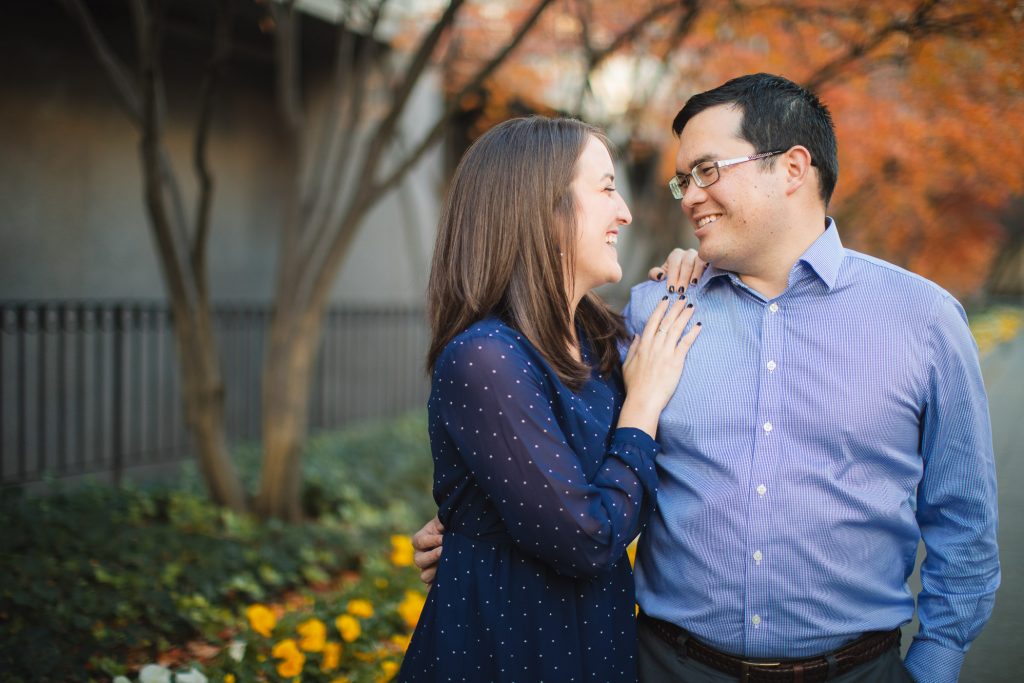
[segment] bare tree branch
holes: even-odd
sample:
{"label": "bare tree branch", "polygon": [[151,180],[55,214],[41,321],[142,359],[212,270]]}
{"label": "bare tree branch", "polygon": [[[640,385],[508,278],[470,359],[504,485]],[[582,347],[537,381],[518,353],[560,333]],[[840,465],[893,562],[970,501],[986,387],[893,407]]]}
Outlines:
{"label": "bare tree branch", "polygon": [[636,40],[639,36],[651,23],[675,10],[688,4],[673,0],[652,8],[619,34],[605,47],[594,52],[591,58],[590,71],[600,65],[603,61],[626,45]]}
{"label": "bare tree branch", "polygon": [[66,10],[78,20],[97,59],[110,79],[119,103],[125,110],[132,123],[137,127],[141,127],[142,109],[140,95],[129,70],[114,53],[96,25],[92,16],[81,0],[62,0]]}
{"label": "bare tree branch", "polygon": [[804,86],[811,90],[816,90],[854,64],[864,59],[893,35],[903,34],[912,39],[942,34],[956,36],[982,18],[977,12],[964,13],[942,18],[934,18],[933,13],[941,4],[940,0],[926,0],[919,4],[909,18],[895,18],[881,27],[865,39],[848,47],[845,51],[817,69],[813,74],[804,81]]}
{"label": "bare tree branch", "polygon": [[391,187],[395,186],[415,165],[423,155],[438,141],[451,118],[457,110],[459,104],[466,96],[479,90],[484,82],[508,57],[519,45],[553,0],[539,0],[534,10],[520,26],[512,40],[496,55],[455,95],[448,100],[444,111],[431,130],[414,150],[403,158],[392,173],[382,181],[374,184],[372,196],[374,198]]}
{"label": "bare tree branch", "polygon": [[350,81],[348,65],[355,51],[356,33],[349,28],[351,4],[346,4],[343,14],[340,18],[336,30],[336,51],[332,84],[326,108],[323,115],[318,136],[309,143],[313,148],[312,162],[308,165],[306,176],[300,180],[300,225],[305,225],[309,219],[321,197],[324,177],[326,176],[329,153],[335,145],[335,139],[340,127],[338,122],[340,103]]}
{"label": "bare tree branch", "polygon": [[628,138],[632,139],[636,137],[636,127],[638,123],[637,113],[649,102],[653,95],[654,88],[663,81],[670,67],[671,58],[674,52],[675,48],[679,46],[692,29],[700,10],[700,0],[682,0],[685,11],[681,13],[672,32],[664,42],[659,59],[657,75],[650,79],[651,86],[647,92],[633,91],[630,103],[623,118],[634,123]]}
{"label": "bare tree branch", "polygon": [[231,36],[235,5],[234,0],[219,0],[212,54],[201,86],[199,119],[197,124],[193,150],[193,161],[199,184],[199,195],[195,223],[195,232],[191,247],[191,268],[197,279],[198,294],[204,302],[209,302],[209,291],[207,267],[207,250],[214,183],[208,167],[206,156],[208,137],[212,116],[215,95],[222,79],[225,65],[231,50]]}
{"label": "bare tree branch", "polygon": [[[343,94],[347,94],[348,104],[343,117],[334,130],[335,134],[324,147],[330,150],[332,159],[331,169],[318,188],[316,211],[309,218],[308,230],[303,231],[304,241],[298,256],[304,268],[315,258],[315,249],[324,239],[324,234],[331,229],[332,219],[344,197],[343,189],[349,170],[352,166],[352,151],[359,136],[359,130],[365,103],[365,96],[369,89],[367,83],[371,70],[376,63],[377,43],[374,37],[387,0],[381,0],[374,8],[366,38],[350,63],[342,61],[340,53],[337,65],[336,88],[341,72],[348,72],[348,87],[335,93],[335,99],[340,100]],[[342,135],[339,143],[337,135],[340,131]]]}
{"label": "bare tree branch", "polygon": [[405,108],[406,103],[443,34],[453,22],[465,0],[451,0],[445,11],[419,45],[407,68],[405,77],[397,86],[391,99],[391,107],[372,137],[365,156],[367,172],[364,181],[371,183],[376,167]]}
{"label": "bare tree branch", "polygon": [[675,1],[654,7],[619,34],[606,46],[599,50],[594,50],[590,44],[585,47],[587,55],[587,65],[574,112],[578,115],[582,110],[586,94],[591,92],[591,79],[594,72],[603,62],[624,46],[635,41],[650,24],[675,10],[683,10],[676,23],[672,39],[667,42],[660,61],[661,71],[665,71],[672,49],[689,31],[700,10],[699,0],[673,0]]}
{"label": "bare tree branch", "polygon": [[164,192],[167,177],[164,171],[164,157],[161,146],[157,96],[158,80],[158,57],[162,35],[162,1],[154,0],[155,8],[146,7],[143,0],[134,0],[145,29],[139,35],[139,53],[142,115],[141,119],[142,137],[140,143],[145,189],[146,202],[172,301],[181,301],[190,314],[194,312],[197,301],[194,278],[184,254],[187,249],[187,241],[182,241],[182,231],[175,229],[174,222],[168,215]]}
{"label": "bare tree branch", "polygon": [[[321,300],[326,296],[341,260],[345,255],[359,221],[377,198],[398,184],[423,156],[440,138],[463,98],[479,89],[486,80],[508,57],[519,46],[553,0],[539,0],[533,10],[517,29],[511,40],[453,97],[448,100],[443,111],[431,130],[414,150],[398,161],[392,174],[379,183],[374,180],[376,167],[380,156],[367,156],[361,185],[349,201],[347,210],[338,223],[339,227],[330,237],[330,243],[316,253],[325,255],[314,266],[306,270],[310,275],[306,287],[309,297]],[[396,121],[400,112],[392,112]]]}
{"label": "bare tree branch", "polygon": [[273,2],[269,4],[276,26],[275,33],[275,46],[277,69],[276,91],[279,110],[289,134],[297,140],[305,118],[300,89],[301,73],[300,53],[301,49],[300,19],[294,8],[294,0],[290,0],[283,5]]}

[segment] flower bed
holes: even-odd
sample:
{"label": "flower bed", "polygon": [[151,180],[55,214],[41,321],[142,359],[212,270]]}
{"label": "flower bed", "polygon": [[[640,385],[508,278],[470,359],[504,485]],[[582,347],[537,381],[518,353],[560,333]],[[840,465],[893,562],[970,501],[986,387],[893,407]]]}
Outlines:
{"label": "flower bed", "polygon": [[[172,486],[116,489],[98,485],[31,498],[8,488],[0,498],[0,645],[0,679],[7,681],[56,682],[130,680],[189,682],[216,681],[233,674],[237,680],[282,680],[274,647],[290,638],[303,656],[303,681],[374,681],[401,658],[395,637],[409,634],[402,616],[411,612],[409,591],[421,592],[416,570],[401,564],[412,562],[407,539],[395,553],[390,536],[418,528],[435,510],[430,493],[431,466],[424,415],[403,418],[312,439],[304,460],[303,504],[310,521],[299,526],[234,514],[209,503],[196,476],[187,476]],[[246,615],[247,607],[263,604],[276,616],[271,637],[260,638]],[[240,449],[234,460],[250,486],[257,480],[258,449]],[[299,632],[298,625],[314,618],[325,624],[324,648],[318,652],[303,650],[300,643],[314,644],[312,625]],[[361,633],[348,643],[337,626],[343,614],[356,621]],[[277,649],[294,666],[298,659],[287,643]],[[336,670],[329,666],[336,651],[329,643],[340,645]],[[230,657],[240,651],[238,641],[246,644],[241,662]],[[346,619],[348,637],[354,633],[353,623]]]}

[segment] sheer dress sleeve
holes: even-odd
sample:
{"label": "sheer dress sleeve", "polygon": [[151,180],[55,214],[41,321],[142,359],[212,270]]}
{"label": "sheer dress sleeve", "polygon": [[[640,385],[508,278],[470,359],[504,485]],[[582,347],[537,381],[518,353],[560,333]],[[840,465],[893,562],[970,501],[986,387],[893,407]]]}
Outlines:
{"label": "sheer dress sleeve", "polygon": [[[588,481],[577,455],[570,447],[562,427],[566,416],[558,414],[557,391],[569,391],[523,348],[498,335],[453,342],[439,360],[435,374],[437,410],[462,460],[495,508],[515,543],[523,551],[546,563],[562,574],[575,577],[594,575],[612,566],[622,555],[654,505],[656,482],[654,459],[658,446],[644,431],[630,428],[615,429],[600,468]],[[602,436],[608,431],[608,424],[595,427]]]}

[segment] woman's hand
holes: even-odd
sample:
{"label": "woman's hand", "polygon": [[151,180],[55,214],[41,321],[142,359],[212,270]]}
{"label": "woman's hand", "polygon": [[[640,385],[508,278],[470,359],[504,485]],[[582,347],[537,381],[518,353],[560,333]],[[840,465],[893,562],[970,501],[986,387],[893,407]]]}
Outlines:
{"label": "woman's hand", "polygon": [[638,428],[655,437],[659,415],[676,389],[685,363],[686,356],[701,329],[700,323],[695,323],[687,333],[682,334],[695,309],[680,295],[667,296],[656,306],[641,335],[635,336],[623,365],[623,374],[627,395],[617,426]]}
{"label": "woman's hand", "polygon": [[691,285],[697,282],[708,265],[698,257],[697,250],[676,248],[672,250],[662,266],[653,268],[649,271],[650,280],[665,281],[668,287],[669,294],[679,293],[688,290]]}

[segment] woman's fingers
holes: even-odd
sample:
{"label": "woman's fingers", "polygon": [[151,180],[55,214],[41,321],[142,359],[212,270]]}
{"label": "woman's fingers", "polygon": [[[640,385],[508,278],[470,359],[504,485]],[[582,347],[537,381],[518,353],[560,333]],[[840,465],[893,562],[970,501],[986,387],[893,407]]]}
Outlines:
{"label": "woman's fingers", "polygon": [[[702,328],[702,324],[698,321],[680,338],[677,347],[681,352],[684,357],[689,351]],[[690,316],[688,316],[687,321],[692,315],[693,309],[690,309]]]}
{"label": "woman's fingers", "polygon": [[670,297],[666,296],[656,305],[654,310],[648,319],[643,331],[641,343],[650,343],[658,330],[664,317],[666,311],[669,307]]}
{"label": "woman's fingers", "polygon": [[686,291],[699,280],[708,265],[700,259],[696,250],[690,249],[675,248],[670,253],[662,266],[651,268],[648,274],[651,280],[664,281],[670,294]]}
{"label": "woman's fingers", "polygon": [[695,250],[688,250],[688,254],[692,256],[690,263],[690,268],[689,272],[685,272],[685,266],[680,274],[683,279],[683,289],[687,290],[698,282],[704,271],[707,267],[706,263],[700,259]]}
{"label": "woman's fingers", "polygon": [[683,333],[695,310],[693,304],[686,303],[685,300],[680,299],[674,307],[676,315],[672,322],[669,330],[670,338],[674,344],[678,344]]}
{"label": "woman's fingers", "polygon": [[678,340],[682,327],[678,325],[680,317],[684,315],[687,307],[684,300],[680,297],[670,296],[668,301],[672,304],[662,316],[658,327],[666,334],[665,338],[675,344]]}

